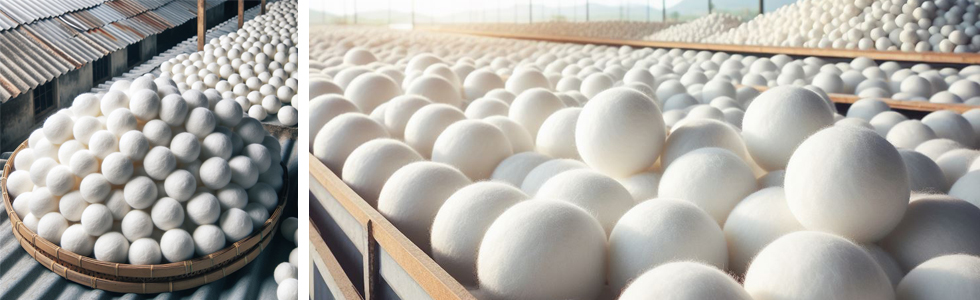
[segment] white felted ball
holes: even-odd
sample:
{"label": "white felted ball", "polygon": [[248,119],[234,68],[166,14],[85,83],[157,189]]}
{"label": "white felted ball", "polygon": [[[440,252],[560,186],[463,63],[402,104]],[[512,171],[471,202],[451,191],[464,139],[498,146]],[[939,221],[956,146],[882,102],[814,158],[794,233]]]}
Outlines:
{"label": "white felted ball", "polygon": [[506,116],[491,116],[482,120],[500,129],[508,138],[514,153],[526,152],[534,150],[534,146],[535,142],[527,130],[522,126]]}
{"label": "white felted ball", "polygon": [[409,164],[399,169],[391,175],[379,194],[377,206],[379,212],[390,221],[426,253],[430,253],[430,230],[433,220],[439,209],[446,200],[459,189],[470,184],[471,180],[458,170],[448,165],[440,163],[423,161]]}
{"label": "white felted ball", "polygon": [[58,154],[60,146],[52,144],[49,140],[43,138],[38,141],[36,146],[34,148],[36,154],[40,157],[46,157],[54,159],[57,162],[59,158]]}
{"label": "white felted ball", "polygon": [[193,195],[197,186],[197,182],[193,174],[185,170],[178,169],[168,175],[164,182],[164,191],[168,197],[172,198],[180,202],[184,202],[191,198]]}
{"label": "white felted ball", "polygon": [[30,212],[36,216],[44,216],[49,213],[53,212],[57,212],[59,208],[59,203],[58,205],[59,198],[54,196],[47,188],[39,188],[31,192],[30,204],[29,206]]}
{"label": "white felted ball", "polygon": [[231,100],[223,100],[218,102],[215,106],[214,114],[221,126],[234,127],[241,121],[244,112],[242,106]]}
{"label": "white felted ball", "polygon": [[188,105],[180,95],[170,95],[162,98],[161,101],[159,115],[160,119],[169,125],[174,126],[183,125],[187,115],[188,110]]}
{"label": "white felted ball", "polygon": [[328,95],[311,99],[308,108],[310,118],[309,123],[309,134],[311,151],[314,139],[327,122],[331,121],[335,117],[348,112],[360,112],[355,105],[345,98],[339,95]]}
{"label": "white felted ball", "polygon": [[127,203],[132,207],[138,209],[145,209],[154,205],[158,198],[158,189],[156,183],[151,179],[145,176],[137,176],[127,182],[124,188],[124,196]]}
{"label": "white felted ball", "polygon": [[32,192],[25,192],[18,197],[13,200],[13,209],[17,216],[23,220],[28,214],[31,214],[30,207],[30,203],[32,200]]}
{"label": "white felted ball", "polygon": [[[100,130],[94,133],[93,133],[89,141],[88,148],[94,155],[100,159],[104,159],[111,154],[118,151],[118,139],[110,132],[106,130]],[[36,159],[40,160],[40,156]]]}
{"label": "white felted ball", "polygon": [[369,204],[376,207],[378,196],[387,179],[396,171],[407,164],[424,159],[416,151],[404,143],[390,139],[377,139],[364,143],[351,153],[344,165],[342,179],[359,195]]}
{"label": "white felted ball", "polygon": [[149,141],[151,147],[162,146],[169,146],[173,133],[170,127],[165,122],[158,120],[152,120],[144,124],[142,132]]}
{"label": "white felted ball", "polygon": [[193,233],[194,246],[196,255],[201,256],[208,255],[224,248],[226,241],[223,230],[216,225],[203,225],[196,228]]}
{"label": "white felted ball", "polygon": [[384,126],[365,115],[357,113],[346,113],[335,118],[323,127],[313,141],[313,153],[315,157],[325,164],[328,168],[339,176],[342,176],[342,168],[350,153],[362,144],[376,138],[386,138],[388,134]]}
{"label": "white felted ball", "polygon": [[883,137],[887,137],[888,132],[896,125],[904,121],[908,120],[908,118],[900,113],[893,111],[886,111],[876,115],[870,120],[870,124],[874,127],[877,133]]}
{"label": "white felted ball", "polygon": [[268,116],[269,115],[267,111],[260,105],[254,105],[248,109],[248,116],[255,119],[260,120],[265,120]]}
{"label": "white felted ball", "polygon": [[129,263],[136,265],[152,265],[161,263],[162,255],[161,248],[157,241],[151,238],[141,238],[131,243],[128,251]]}
{"label": "white felted ball", "polygon": [[905,276],[897,287],[896,293],[899,299],[919,300],[932,299],[973,299],[980,298],[980,257],[963,254],[956,254],[937,257],[929,260],[913,269]]}
{"label": "white felted ball", "polygon": [[[357,106],[360,111],[367,112],[372,111],[380,105],[388,101],[397,96],[402,94],[402,91],[398,84],[388,76],[381,74],[370,72],[357,76],[345,89],[344,96]],[[414,85],[405,93],[410,94],[420,94],[421,90],[413,90]],[[456,91],[456,101],[459,101],[459,95]],[[419,79],[424,81],[424,77]]]}
{"label": "white felted ball", "polygon": [[525,176],[523,181],[520,186],[521,190],[533,197],[537,193],[541,186],[545,184],[549,179],[563,172],[578,169],[588,168],[588,166],[578,160],[568,159],[552,159],[552,160],[542,163],[535,167]]}
{"label": "white felted ball", "polygon": [[280,123],[286,126],[295,126],[298,124],[299,120],[298,112],[296,108],[292,106],[285,106],[278,111],[277,116]]}
{"label": "white felted ball", "polygon": [[69,166],[71,157],[76,152],[86,149],[82,144],[75,140],[70,140],[57,147],[57,159],[62,165]]}
{"label": "white felted ball", "polygon": [[120,232],[109,232],[99,237],[94,244],[93,254],[96,259],[102,261],[118,263],[125,263],[128,258],[129,242]]}
{"label": "white felted ball", "polygon": [[185,125],[186,130],[199,138],[203,138],[214,131],[214,129],[217,124],[217,119],[212,111],[205,107],[200,107],[192,110],[191,111],[188,116]]}
{"label": "white felted ball", "polygon": [[70,109],[75,116],[90,116],[94,117],[99,115],[101,113],[100,108],[100,98],[96,94],[90,93],[83,93],[76,96],[71,105]]}
{"label": "white felted ball", "polygon": [[[660,155],[666,138],[666,130],[660,110],[651,99],[638,91],[627,88],[613,88],[598,94],[587,103],[580,114],[575,133],[576,146],[583,160],[591,167],[607,175],[615,177],[627,177],[643,171],[651,167]],[[629,132],[633,134],[616,134]]]}
{"label": "white felted ball", "polygon": [[225,210],[231,208],[244,208],[249,199],[246,190],[234,183],[229,183],[229,184],[215,192],[215,196],[216,196],[222,209]]}
{"label": "white felted ball", "polygon": [[76,185],[77,181],[76,177],[69,168],[63,165],[59,165],[50,169],[50,170],[45,178],[45,182],[48,189],[54,196],[61,196],[72,190]]}
{"label": "white felted ball", "polygon": [[128,109],[129,105],[129,96],[125,93],[121,91],[117,90],[111,90],[103,95],[100,102],[100,108],[102,115],[108,116],[116,109]]}
{"label": "white felted ball", "polygon": [[108,198],[104,203],[110,210],[113,216],[113,220],[119,221],[123,219],[132,209],[129,205],[125,200],[124,192],[121,190],[112,190]]}
{"label": "white felted ball", "polygon": [[162,256],[169,262],[179,262],[192,258],[195,251],[194,241],[189,233],[181,228],[167,230],[160,238],[160,243]]}
{"label": "white felted ball", "polygon": [[405,126],[404,141],[417,151],[425,158],[431,157],[432,153],[432,149],[437,139],[444,130],[452,124],[458,121],[465,120],[465,116],[458,108],[442,104],[427,105],[417,110],[408,121]]}
{"label": "white felted ball", "polygon": [[277,300],[294,300],[298,299],[298,280],[293,278],[289,278],[282,281],[279,285],[277,289]]}
{"label": "white felted ball", "polygon": [[79,142],[87,146],[91,137],[96,131],[105,129],[102,123],[97,118],[90,116],[84,116],[75,120],[72,132],[75,139]]}
{"label": "white felted ball", "polygon": [[19,170],[15,171],[9,175],[6,181],[7,190],[11,198],[16,198],[20,195],[31,191],[34,189],[34,185],[31,179],[31,175],[29,171]]}
{"label": "white felted ball", "polygon": [[760,167],[769,171],[784,169],[791,156],[802,141],[822,128],[833,124],[833,114],[817,93],[799,87],[785,86],[767,90],[750,103],[746,110],[742,124],[742,135],[749,152]]}
{"label": "white felted ball", "polygon": [[637,174],[628,178],[616,180],[623,185],[631,195],[636,203],[637,203],[652,199],[657,197],[659,193],[659,184],[662,174],[655,171],[649,171]]}
{"label": "white felted ball", "polygon": [[619,299],[717,299],[748,300],[753,299],[739,283],[726,273],[713,266],[697,262],[682,261],[664,264],[645,272],[629,285],[623,292]]}
{"label": "white felted ball", "polygon": [[29,170],[31,179],[35,186],[40,187],[46,187],[46,178],[51,169],[52,169],[60,165],[53,159],[49,157],[40,157],[31,165]]}
{"label": "white felted ball", "polygon": [[504,88],[505,86],[503,79],[488,68],[482,68],[470,72],[465,78],[463,85],[464,92],[467,99],[476,99],[484,96],[488,92],[495,89]]}
{"label": "white felted ball", "polygon": [[658,189],[659,197],[664,198],[682,199],[693,203],[704,210],[716,220],[719,225],[724,224],[728,215],[737,204],[748,195],[756,190],[757,184],[756,179],[751,168],[739,157],[727,150],[719,148],[702,148],[690,152],[676,160],[665,169],[660,181]]}
{"label": "white felted ball", "polygon": [[282,107],[282,103],[279,99],[274,96],[269,95],[263,98],[261,102],[261,107],[265,110],[267,114],[277,114]]}
{"label": "white felted ball", "polygon": [[197,137],[190,133],[186,132],[176,134],[171,141],[170,147],[169,149],[178,162],[185,164],[197,160],[201,152],[201,145]]}
{"label": "white felted ball", "polygon": [[871,130],[836,126],[818,132],[804,141],[793,155],[786,169],[785,187],[790,210],[807,229],[831,232],[859,242],[873,242],[885,236],[901,220],[907,206],[910,191],[907,171],[901,156],[894,147]]}
{"label": "white felted ball", "polygon": [[212,157],[202,163],[200,169],[199,178],[205,186],[211,189],[219,189],[228,184],[231,180],[231,168],[225,160],[219,157]]}
{"label": "white felted ball", "polygon": [[15,170],[21,170],[28,171],[31,167],[35,160],[34,150],[30,148],[26,148],[18,152],[14,159]]}
{"label": "white felted ball", "polygon": [[782,187],[772,187],[760,190],[750,195],[736,205],[727,219],[723,228],[728,245],[729,264],[728,269],[737,275],[744,275],[751,261],[765,246],[782,236],[792,232],[805,230],[790,210],[786,200],[785,192]]}
{"label": "white felted ball", "polygon": [[937,165],[943,170],[947,183],[951,185],[960,179],[964,175],[971,170],[975,170],[978,169],[972,165],[980,155],[980,151],[969,149],[955,149],[941,155],[936,161]]}
{"label": "white felted ball", "polygon": [[901,222],[892,232],[879,243],[899,264],[905,270],[911,270],[920,264],[933,258],[945,255],[960,253],[974,255],[980,255],[980,238],[976,237],[973,229],[980,225],[980,208],[968,202],[945,195],[935,195],[919,194],[913,196],[906,213]]}
{"label": "white felted ball", "polygon": [[84,200],[90,203],[102,203],[109,196],[111,189],[111,184],[102,174],[94,173],[95,174],[90,174],[84,177],[80,184],[79,190]]}
{"label": "white felted ball", "polygon": [[289,217],[284,219],[280,226],[280,231],[283,237],[287,240],[291,242],[297,243],[297,240],[295,238],[299,226],[298,219],[294,217]]}
{"label": "white felted ball", "polygon": [[95,238],[87,233],[81,224],[76,224],[67,228],[62,235],[60,246],[66,250],[84,256],[91,256],[94,248]]}
{"label": "white felted ball", "polygon": [[29,229],[34,232],[38,232],[38,227],[39,219],[34,216],[33,214],[29,213],[23,218],[23,222],[25,226]]}
{"label": "white felted ball", "polygon": [[601,92],[613,87],[614,85],[614,79],[608,75],[603,73],[593,73],[584,78],[581,84],[581,90],[582,94],[591,99]]}
{"label": "white felted ball", "polygon": [[185,211],[182,205],[174,199],[165,197],[158,200],[152,205],[151,216],[153,223],[156,227],[162,230],[168,230],[179,227],[184,223]]}
{"label": "white felted ball", "polygon": [[140,120],[146,121],[157,118],[159,114],[161,106],[161,101],[159,96],[155,90],[147,89],[143,89],[131,93],[129,108],[132,112],[134,116]]}
{"label": "white felted ball", "polygon": [[505,159],[498,164],[491,176],[491,180],[507,183],[515,187],[520,187],[524,181],[525,177],[535,168],[539,165],[551,159],[551,158],[536,152],[521,152],[513,155]]}
{"label": "white felted ball", "polygon": [[[298,266],[298,248],[291,250],[288,262],[294,266]],[[298,238],[298,231],[294,237],[294,238]]]}
{"label": "white felted ball", "polygon": [[910,189],[914,192],[941,193],[946,192],[951,184],[946,182],[945,176],[942,170],[932,159],[921,153],[905,149],[899,149],[901,155],[907,171],[910,183]]}
{"label": "white felted ball", "polygon": [[195,224],[200,225],[213,224],[220,218],[221,208],[218,199],[213,195],[209,193],[201,193],[196,195],[186,203],[186,216]]}
{"label": "white felted ball", "polygon": [[119,139],[119,148],[120,152],[128,156],[133,161],[142,161],[149,149],[149,140],[144,136],[142,132],[136,130],[132,130],[123,134]]}
{"label": "white felted ball", "polygon": [[281,284],[285,280],[290,278],[294,279],[298,278],[298,269],[294,266],[293,266],[288,262],[283,262],[276,267],[274,271],[274,278],[277,284]]}
{"label": "white felted ball", "polygon": [[122,136],[125,133],[132,130],[136,130],[138,126],[138,122],[135,116],[129,109],[118,109],[109,114],[106,123],[106,127],[108,131],[114,134],[117,138]]}
{"label": "white felted ball", "polygon": [[944,138],[953,140],[967,147],[974,147],[977,143],[977,134],[968,120],[958,113],[948,110],[934,111],[922,119],[922,123],[930,127],[936,134],[940,138]]}
{"label": "white felted ball", "polygon": [[786,234],[765,247],[752,262],[745,276],[744,287],[754,298],[779,297],[783,296],[797,299],[894,299],[894,292],[890,280],[873,258],[859,246],[843,238],[831,234],[809,231]]}
{"label": "white felted ball", "polygon": [[929,127],[918,120],[908,120],[899,123],[894,126],[889,131],[886,137],[889,142],[897,148],[914,149],[919,145],[926,141],[938,138],[935,132]]}
{"label": "white felted ball", "polygon": [[42,128],[46,139],[50,141],[54,144],[61,144],[73,137],[73,128],[74,122],[71,116],[66,114],[58,113],[47,118],[44,123]]}
{"label": "white felted ball", "polygon": [[129,157],[122,153],[117,152],[107,155],[102,163],[101,170],[106,180],[115,185],[121,185],[126,183],[133,174],[134,168],[132,161]]}
{"label": "white felted ball", "polygon": [[[659,198],[640,203],[625,213],[609,235],[609,266],[608,273],[610,285],[613,290],[620,290],[631,280],[652,267],[674,260],[697,260],[722,268],[726,266],[728,258],[724,235],[714,219],[691,203],[667,198]],[[658,249],[654,253],[648,249]]]}
{"label": "white felted ball", "polygon": [[250,203],[243,208],[243,209],[248,215],[253,224],[253,228],[261,228],[264,224],[269,218],[269,210],[262,205],[258,203]]}
{"label": "white felted ball", "polygon": [[231,182],[235,183],[247,189],[253,186],[258,180],[259,171],[251,159],[246,156],[240,156],[235,157],[228,161],[228,165],[231,171]]}
{"label": "white felted ball", "polygon": [[480,98],[473,101],[466,107],[465,114],[469,119],[481,119],[492,116],[507,116],[509,112],[509,105],[502,100],[491,98]]}
{"label": "white felted ball", "polygon": [[83,178],[88,175],[99,171],[100,163],[95,155],[90,150],[81,150],[74,153],[70,159],[69,168],[73,175]]}
{"label": "white felted ball", "polygon": [[222,213],[219,219],[219,225],[228,243],[234,243],[246,237],[252,233],[253,226],[253,222],[248,214],[243,209],[231,208]]}
{"label": "white felted ball", "polygon": [[600,293],[604,284],[603,272],[606,266],[606,253],[604,232],[601,225],[585,211],[571,204],[558,201],[525,201],[512,206],[501,214],[488,229],[478,252],[477,271],[481,290],[495,298],[554,299],[595,299]]}
{"label": "white felted ball", "polygon": [[915,147],[915,151],[923,154],[932,160],[938,160],[940,156],[952,150],[965,148],[964,146],[955,141],[948,139],[934,139],[921,143],[919,146]]}
{"label": "white felted ball", "polygon": [[520,93],[510,106],[508,117],[524,127],[531,136],[532,140],[535,140],[542,123],[552,114],[565,106],[561,100],[553,93],[543,88],[535,88]]}
{"label": "white felted ball", "polygon": [[260,173],[266,172],[270,168],[272,164],[272,156],[268,148],[260,144],[251,144],[244,147],[242,154],[250,158],[257,168]]}
{"label": "white felted ball", "polygon": [[389,131],[392,137],[400,139],[404,137],[406,126],[411,117],[422,107],[432,103],[431,101],[424,97],[419,95],[403,95],[391,99],[386,106],[384,118],[384,125]]}
{"label": "white felted ball", "polygon": [[891,255],[886,252],[880,247],[875,244],[859,244],[877,263],[887,275],[893,286],[897,286],[901,280],[905,273]]}
{"label": "white felted ball", "polygon": [[99,236],[110,230],[113,224],[113,217],[109,208],[101,204],[91,204],[86,207],[81,215],[81,223],[88,234],[94,236]]}
{"label": "white felted ball", "polygon": [[535,195],[536,199],[564,201],[571,203],[584,209],[599,221],[608,236],[622,215],[628,211],[635,203],[631,194],[620,184],[615,180],[594,171],[581,169],[583,170],[572,170],[556,175],[544,183]]}
{"label": "white felted ball", "polygon": [[505,81],[505,89],[510,92],[516,95],[519,95],[528,90],[536,88],[548,88],[552,85],[541,71],[529,68],[517,70]]}
{"label": "white felted ball", "polygon": [[673,127],[671,132],[666,141],[661,164],[666,168],[677,159],[693,150],[708,147],[713,147],[725,149],[737,155],[747,162],[751,161],[747,152],[746,147],[739,132],[735,128],[720,121],[708,119],[695,119],[691,120],[684,120]]}
{"label": "white felted ball", "polygon": [[37,223],[37,229],[36,231],[39,236],[55,244],[60,245],[60,239],[64,232],[69,226],[68,221],[60,214],[56,212],[51,212],[43,215]]}
{"label": "white felted ball", "polygon": [[567,158],[578,159],[579,155],[575,140],[575,129],[577,121],[582,110],[581,108],[564,108],[554,113],[546,119],[539,129],[536,142],[536,151],[557,158]]}
{"label": "white felted ball", "polygon": [[200,143],[201,147],[198,159],[205,160],[215,157],[221,158],[227,160],[231,158],[232,152],[234,152],[234,143],[229,135],[222,132],[214,132],[205,137]]}
{"label": "white felted ball", "polygon": [[143,238],[148,237],[152,234],[155,227],[153,223],[152,218],[148,213],[141,210],[132,210],[125,214],[125,216],[121,222],[121,233],[131,242]]}
{"label": "white felted ball", "polygon": [[454,166],[473,180],[479,180],[488,179],[499,162],[512,155],[512,148],[507,138],[500,129],[483,121],[475,120],[463,120],[448,126],[439,136],[436,140],[432,152],[432,161],[441,162]]}
{"label": "white felted ball", "polygon": [[279,202],[278,195],[275,189],[271,185],[261,182],[260,182],[247,190],[248,198],[249,202],[252,202],[261,204],[269,211],[273,211]]}

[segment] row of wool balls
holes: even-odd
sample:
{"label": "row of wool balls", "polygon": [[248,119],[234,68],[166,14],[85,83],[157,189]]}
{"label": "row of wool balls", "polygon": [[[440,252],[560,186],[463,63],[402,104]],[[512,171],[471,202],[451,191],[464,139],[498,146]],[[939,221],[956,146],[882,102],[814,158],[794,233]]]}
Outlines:
{"label": "row of wool balls", "polygon": [[298,122],[298,110],[290,105],[298,93],[298,66],[299,56],[296,44],[298,37],[296,14],[297,8],[296,0],[276,2],[270,5],[267,13],[250,20],[239,30],[211,40],[202,51],[180,55],[162,63],[160,67],[162,75],[175,80],[181,92],[190,89],[201,91],[214,89],[227,99],[235,99],[249,116],[261,121],[272,115],[276,115],[280,123],[287,126],[296,126]]}
{"label": "row of wool balls", "polygon": [[213,253],[247,236],[264,223],[278,203],[278,193],[283,183],[279,142],[256,120],[245,116],[236,102],[191,89],[180,94],[172,81],[147,75],[131,81],[118,81],[105,93],[78,95],[71,107],[54,113],[29,137],[28,146],[14,156],[14,170],[6,181],[14,209],[25,225],[41,237],[77,254],[105,261],[135,264],[156,264],[164,261],[173,262]]}
{"label": "row of wool balls", "polygon": [[[292,250],[288,257],[288,261],[280,263],[275,269],[273,273],[273,277],[277,284],[277,300],[298,300],[298,283],[299,269],[298,271],[299,256],[298,247]],[[281,228],[281,233],[286,240],[297,246],[299,242],[298,219],[294,217],[289,217],[282,221]]]}

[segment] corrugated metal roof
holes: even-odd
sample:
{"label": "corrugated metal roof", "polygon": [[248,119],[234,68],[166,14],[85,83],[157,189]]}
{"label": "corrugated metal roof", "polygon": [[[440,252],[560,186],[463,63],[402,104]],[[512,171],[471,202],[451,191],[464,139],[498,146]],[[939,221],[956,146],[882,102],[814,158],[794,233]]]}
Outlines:
{"label": "corrugated metal roof", "polygon": [[[4,102],[65,73],[150,36],[177,26],[195,18],[197,13],[196,0],[26,0],[10,1],[2,0],[0,6],[0,78],[0,102]],[[207,0],[206,6],[209,10],[227,0]]]}

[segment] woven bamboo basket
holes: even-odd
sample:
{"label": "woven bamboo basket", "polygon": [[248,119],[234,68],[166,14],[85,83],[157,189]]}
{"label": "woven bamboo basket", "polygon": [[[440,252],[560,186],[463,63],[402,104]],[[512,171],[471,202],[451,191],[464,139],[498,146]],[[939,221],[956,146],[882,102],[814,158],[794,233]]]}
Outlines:
{"label": "woven bamboo basket", "polygon": [[[7,177],[13,170],[13,162],[18,152],[27,147],[26,141],[17,148],[4,166],[0,186],[4,205],[12,226],[12,231],[24,249],[42,265],[68,280],[93,288],[122,293],[153,293],[170,292],[194,288],[220,279],[242,268],[257,257],[273,239],[285,209],[289,188],[282,189],[279,203],[262,227],[251,235],[223,249],[211,254],[180,262],[152,265],[136,265],[107,262],[70,252],[47,240],[43,239],[26,227],[13,209],[12,202],[7,190]],[[288,172],[284,172],[283,181],[285,187],[289,184]]]}

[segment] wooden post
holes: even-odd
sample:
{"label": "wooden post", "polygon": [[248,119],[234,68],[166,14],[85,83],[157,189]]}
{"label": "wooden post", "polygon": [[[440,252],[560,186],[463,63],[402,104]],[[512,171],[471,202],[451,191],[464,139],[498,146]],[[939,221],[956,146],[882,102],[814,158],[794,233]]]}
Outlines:
{"label": "wooden post", "polygon": [[266,7],[266,0],[261,0],[260,5],[260,14],[265,14],[267,12]]}
{"label": "wooden post", "polygon": [[764,14],[764,1],[766,0],[759,0],[759,15]]}
{"label": "wooden post", "polygon": [[666,0],[663,0],[662,3],[662,22],[666,22],[667,21],[666,16],[667,18],[666,7]]}
{"label": "wooden post", "polygon": [[244,0],[238,0],[238,27],[240,30],[243,26],[244,22]]}
{"label": "wooden post", "polygon": [[198,0],[198,6],[197,4],[198,14],[198,51],[203,51],[204,49],[206,34],[206,9],[205,0]]}

